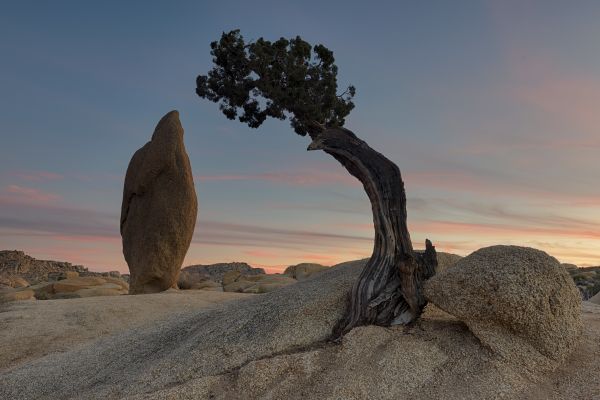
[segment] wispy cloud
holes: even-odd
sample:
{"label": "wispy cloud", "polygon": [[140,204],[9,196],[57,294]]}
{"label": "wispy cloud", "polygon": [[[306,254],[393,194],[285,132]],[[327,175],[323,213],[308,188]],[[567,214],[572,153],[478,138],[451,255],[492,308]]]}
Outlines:
{"label": "wispy cloud", "polygon": [[200,182],[244,181],[262,181],[277,184],[301,186],[318,186],[334,184],[338,184],[356,186],[361,185],[358,181],[343,170],[332,170],[300,169],[302,170],[283,172],[268,172],[253,174],[234,174],[212,175],[201,175],[195,176],[195,179]]}
{"label": "wispy cloud", "polygon": [[[7,203],[0,211],[0,228],[17,231],[22,235],[28,234],[34,236],[46,235],[59,239],[85,241],[110,241],[120,237],[118,215],[73,207],[42,204],[31,204]],[[338,247],[351,246],[357,243],[370,244],[372,237],[333,233],[316,226],[314,231],[282,228],[250,224],[240,224],[206,220],[199,220],[192,241],[197,244],[206,244],[226,246],[236,246],[259,247],[266,249],[287,248],[296,248],[304,246],[325,247]]]}
{"label": "wispy cloud", "polygon": [[7,185],[0,193],[0,204],[5,203],[19,203],[23,202],[28,203],[42,203],[46,204],[55,202],[62,198],[57,194],[48,192],[34,188],[15,185]]}
{"label": "wispy cloud", "polygon": [[33,182],[51,181],[60,180],[64,178],[64,176],[60,174],[54,172],[48,171],[13,171],[8,174],[21,180]]}
{"label": "wispy cloud", "polygon": [[566,128],[577,133],[574,138],[551,140],[547,142],[555,145],[583,147],[582,146],[600,147],[600,116],[597,111],[598,104],[600,104],[600,80],[594,77],[568,76],[557,72],[542,76],[537,75],[537,79],[528,84],[524,84],[514,89],[516,97],[526,104],[537,109],[553,121],[560,124]]}
{"label": "wispy cloud", "polygon": [[294,249],[310,246],[319,248],[326,247],[332,248],[341,247],[350,247],[358,243],[369,245],[372,241],[372,237],[346,234],[341,234],[324,231],[324,226],[316,226],[314,231],[271,227],[256,225],[237,224],[213,221],[199,221],[194,237],[194,242],[201,244],[249,246],[254,247]]}

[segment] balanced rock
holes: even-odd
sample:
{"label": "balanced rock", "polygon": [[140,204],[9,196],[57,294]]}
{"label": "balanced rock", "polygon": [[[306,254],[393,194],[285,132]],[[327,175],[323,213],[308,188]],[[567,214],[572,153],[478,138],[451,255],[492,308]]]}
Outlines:
{"label": "balanced rock", "polygon": [[541,251],[535,249],[515,246],[493,246],[478,250],[457,262],[454,266],[432,277],[425,285],[425,295],[432,303],[464,322],[482,343],[508,362],[521,365],[531,372],[539,370],[553,370],[569,355],[578,342],[582,328],[580,295],[569,275],[556,259]]}
{"label": "balanced rock", "polygon": [[176,286],[179,272],[193,235],[197,212],[197,202],[190,162],[183,141],[183,131],[177,110],[164,115],[157,125],[151,140],[135,153],[130,162],[126,173],[120,223],[124,255],[130,269],[130,294],[151,293],[163,291]]}

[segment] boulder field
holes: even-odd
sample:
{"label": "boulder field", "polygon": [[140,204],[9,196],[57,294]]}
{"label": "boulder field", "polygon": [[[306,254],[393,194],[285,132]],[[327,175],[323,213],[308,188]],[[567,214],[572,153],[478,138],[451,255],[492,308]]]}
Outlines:
{"label": "boulder field", "polygon": [[35,299],[41,300],[60,299],[101,296],[111,296],[127,294],[129,286],[123,279],[106,276],[78,276],[76,272],[68,272],[69,278],[53,281],[48,281],[25,287],[5,290],[0,291],[0,303],[11,301]]}

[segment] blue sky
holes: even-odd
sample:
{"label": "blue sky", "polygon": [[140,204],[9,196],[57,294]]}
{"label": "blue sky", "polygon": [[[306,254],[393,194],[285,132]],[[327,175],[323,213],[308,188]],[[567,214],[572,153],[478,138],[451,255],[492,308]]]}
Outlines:
{"label": "blue sky", "polygon": [[537,1],[327,2],[137,2],[25,1],[4,5],[0,18],[0,138],[0,248],[21,248],[35,257],[61,259],[100,269],[127,269],[121,253],[118,223],[124,173],[132,153],[148,141],[159,118],[172,109],[179,109],[197,187],[199,210],[196,232],[186,264],[238,260],[275,268],[307,260],[327,264],[370,255],[373,235],[369,203],[360,186],[327,154],[305,151],[309,139],[294,134],[287,122],[269,121],[257,130],[224,118],[216,106],[195,96],[195,77],[211,68],[210,43],[224,31],[239,28],[247,39],[301,36],[312,44],[321,43],[333,50],[339,67],[339,84],[357,86],[356,107],[345,125],[399,165],[405,178],[409,205],[409,225],[416,248],[429,236],[440,250],[466,254],[480,247],[500,242],[542,248],[561,260],[584,265],[600,265],[600,201],[598,151],[600,147],[600,31],[600,2]]}

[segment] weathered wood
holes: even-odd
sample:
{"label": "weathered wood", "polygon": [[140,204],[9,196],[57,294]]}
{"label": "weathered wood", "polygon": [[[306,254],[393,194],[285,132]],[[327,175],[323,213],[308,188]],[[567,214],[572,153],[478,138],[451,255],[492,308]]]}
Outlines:
{"label": "weathered wood", "polygon": [[373,253],[351,291],[346,315],[333,330],[333,338],[337,339],[355,327],[370,324],[386,326],[397,324],[407,324],[419,317],[426,303],[422,288],[423,282],[434,274],[437,261],[435,248],[427,239],[425,253],[414,253],[407,225],[406,200],[404,186],[399,168],[384,156],[370,147],[349,130],[342,128],[330,128],[311,135],[313,139],[307,150],[322,150],[333,156],[337,160],[354,176],[361,181],[372,205],[375,233]]}

